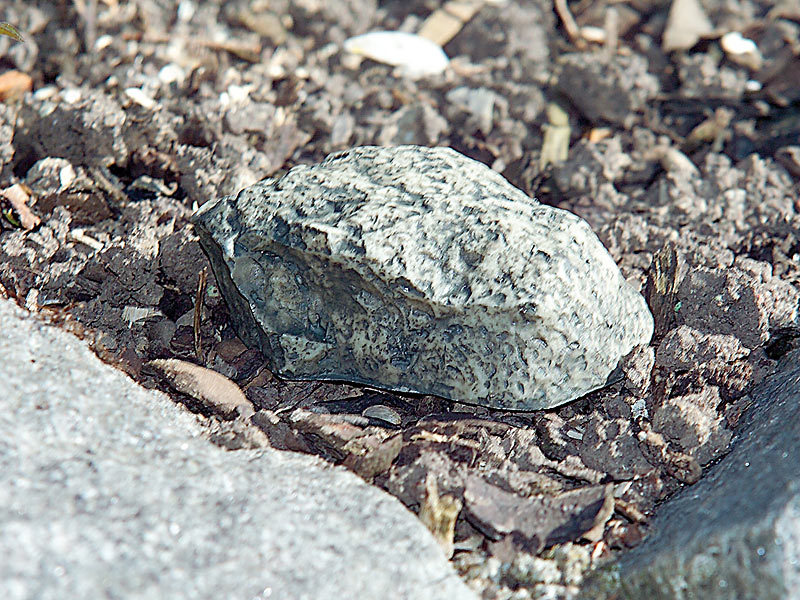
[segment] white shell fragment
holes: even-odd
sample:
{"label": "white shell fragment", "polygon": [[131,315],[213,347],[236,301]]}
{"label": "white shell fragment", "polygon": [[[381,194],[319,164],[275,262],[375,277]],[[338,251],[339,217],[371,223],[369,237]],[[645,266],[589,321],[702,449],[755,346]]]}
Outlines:
{"label": "white shell fragment", "polygon": [[348,52],[362,56],[378,62],[398,67],[402,74],[414,78],[439,74],[445,70],[449,63],[449,59],[440,46],[430,40],[415,34],[396,31],[376,31],[350,38],[344,42],[344,49]]}
{"label": "white shell fragment", "polygon": [[763,58],[756,44],[753,40],[746,38],[739,32],[734,31],[723,35],[719,42],[721,46],[730,60],[754,70],[760,69],[763,63]]}
{"label": "white shell fragment", "polygon": [[140,88],[132,87],[124,89],[125,94],[134,102],[147,109],[152,109],[156,107],[157,103]]}
{"label": "white shell fragment", "polygon": [[192,218],[242,341],[261,348],[273,373],[292,379],[344,380],[399,391],[433,394],[459,401],[503,409],[534,410],[560,405],[604,385],[621,357],[651,338],[654,323],[643,297],[625,281],[614,261],[587,223],[572,213],[538,203],[486,166],[447,148],[400,146],[391,148],[359,147],[330,156],[319,165],[295,167],[280,179],[266,179],[233,196],[206,203]]}

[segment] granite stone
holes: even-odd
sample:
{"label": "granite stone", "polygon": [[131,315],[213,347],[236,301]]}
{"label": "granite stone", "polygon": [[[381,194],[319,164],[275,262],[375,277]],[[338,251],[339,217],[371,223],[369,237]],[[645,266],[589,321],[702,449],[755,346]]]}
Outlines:
{"label": "granite stone", "polygon": [[229,452],[209,442],[196,417],[161,393],[142,388],[120,372],[100,362],[83,341],[43,323],[6,300],[0,299],[0,559],[0,589],[8,600],[186,598],[290,598],[300,600],[358,598],[475,600],[477,596],[461,581],[424,525],[395,499],[347,471],[309,456],[267,449]]}
{"label": "granite stone", "polygon": [[642,296],[626,282],[613,260],[586,222],[569,212],[541,204],[514,187],[493,170],[450,149],[401,146],[391,148],[359,147],[332,155],[318,165],[295,167],[280,179],[266,179],[236,194],[206,203],[193,217],[202,247],[206,250],[240,338],[264,352],[274,373],[289,379],[344,380],[399,391],[433,394],[457,401],[511,410],[536,410],[563,404],[604,385],[621,357],[651,338],[654,322]]}

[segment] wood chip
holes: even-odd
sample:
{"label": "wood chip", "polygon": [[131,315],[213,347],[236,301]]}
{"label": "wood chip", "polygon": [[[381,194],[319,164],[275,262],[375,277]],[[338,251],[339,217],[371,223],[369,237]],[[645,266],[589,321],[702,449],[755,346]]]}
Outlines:
{"label": "wood chip", "polygon": [[447,558],[451,558],[454,550],[454,542],[455,524],[462,507],[462,502],[458,499],[448,495],[444,496],[439,495],[436,479],[432,473],[428,473],[425,484],[426,494],[420,508],[419,517],[422,522],[431,532],[444,551]]}
{"label": "wood chip", "polygon": [[598,541],[605,524],[614,512],[613,484],[588,486],[554,495],[535,496],[526,498],[499,488],[477,475],[470,475],[467,479],[464,493],[465,513],[471,525],[495,541],[511,533],[516,533],[519,539],[524,541],[529,551],[536,552],[554,544],[577,540],[583,537]]}
{"label": "wood chip", "polygon": [[200,40],[195,43],[204,48],[208,48],[214,50],[220,50],[225,51],[239,58],[252,63],[257,63],[261,62],[261,56],[262,48],[261,44],[236,41],[227,41],[219,42],[212,40]]}
{"label": "wood chip", "polygon": [[398,433],[385,440],[381,434],[362,437],[351,440],[345,445],[344,450],[347,454],[342,464],[368,482],[372,482],[375,477],[388,471],[399,454],[403,446],[402,434]]}
{"label": "wood chip", "polygon": [[606,524],[614,512],[615,502],[613,488],[613,484],[606,484],[604,491],[604,497],[603,502],[596,514],[593,516],[592,527],[582,534],[582,539],[595,543],[601,541],[602,539]]}
{"label": "wood chip", "polygon": [[0,75],[0,101],[5,102],[11,100],[16,100],[21,98],[26,93],[32,90],[32,80],[30,76],[25,73],[15,70],[11,70]]}
{"label": "wood chip", "polygon": [[440,46],[444,46],[459,33],[462,28],[478,11],[484,3],[483,0],[451,0],[435,11],[424,21],[417,35],[428,39]]}
{"label": "wood chip", "polygon": [[615,504],[614,508],[616,512],[632,522],[637,523],[645,523],[648,521],[648,517],[643,513],[639,509],[636,505],[632,503],[619,498],[615,498]]}
{"label": "wood chip", "polygon": [[549,123],[543,127],[544,135],[539,165],[542,170],[549,164],[557,164],[565,161],[568,157],[569,145],[571,133],[568,115],[562,108],[555,103],[548,103],[547,112]]}
{"label": "wood chip", "polygon": [[254,414],[254,407],[237,385],[232,381],[218,372],[178,359],[158,359],[147,362],[146,366],[159,373],[174,389],[195,399],[211,410],[224,416],[229,417],[241,416],[246,418]]}
{"label": "wood chip", "polygon": [[676,321],[677,292],[680,281],[680,267],[678,254],[674,243],[668,242],[662,249],[655,253],[647,277],[645,288],[645,298],[654,318],[655,326],[653,339],[657,340],[664,336],[672,327]]}
{"label": "wood chip", "polygon": [[605,139],[609,138],[613,135],[613,131],[607,127],[595,127],[590,130],[587,137],[588,141],[592,143],[597,143]]}

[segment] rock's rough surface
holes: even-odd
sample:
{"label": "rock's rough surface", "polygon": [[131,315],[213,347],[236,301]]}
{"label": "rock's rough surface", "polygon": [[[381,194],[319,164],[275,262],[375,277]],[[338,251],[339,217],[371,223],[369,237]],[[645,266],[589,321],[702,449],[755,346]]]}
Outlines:
{"label": "rock's rough surface", "polygon": [[618,585],[610,585],[598,577],[586,588],[584,597],[588,599],[623,598],[633,600],[688,599],[731,600],[749,598],[765,600],[797,598],[800,584],[800,449],[800,351],[794,351],[783,358],[776,373],[753,393],[754,407],[734,442],[732,451],[699,482],[667,501],[654,521],[650,539],[623,558],[618,573]]}
{"label": "rock's rough surface", "polygon": [[314,598],[403,598],[476,600],[477,596],[460,580],[425,527],[397,501],[351,473],[307,456],[273,450],[228,452],[205,440],[196,418],[162,394],[143,389],[115,369],[103,364],[79,339],[41,323],[11,303],[0,298],[0,562],[2,596],[11,600],[81,598]]}
{"label": "rock's rough surface", "polygon": [[566,211],[546,206],[526,196],[489,168],[450,149],[402,146],[393,148],[361,147],[330,156],[320,165],[296,167],[281,179],[265,180],[231,196],[204,205],[193,218],[203,246],[209,256],[240,336],[248,344],[261,346],[274,372],[287,378],[346,380],[402,391],[431,393],[455,400],[508,409],[541,409],[565,403],[603,385],[621,356],[650,339],[654,323],[643,299],[623,278],[617,266],[585,221]]}

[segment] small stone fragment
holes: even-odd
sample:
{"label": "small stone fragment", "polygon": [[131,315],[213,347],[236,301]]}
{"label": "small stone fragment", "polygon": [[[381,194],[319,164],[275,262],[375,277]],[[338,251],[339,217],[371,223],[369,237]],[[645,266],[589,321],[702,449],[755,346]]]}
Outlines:
{"label": "small stone fragment", "polygon": [[624,387],[638,397],[644,397],[649,389],[651,378],[651,374],[655,360],[654,352],[652,348],[648,346],[637,346],[630,354],[623,358],[620,364],[620,368],[624,377]]}
{"label": "small stone fragment", "polygon": [[369,482],[373,481],[374,477],[388,471],[400,452],[403,444],[402,435],[398,433],[387,439],[384,433],[369,435],[351,440],[343,447],[347,455],[341,464]]}
{"label": "small stone fragment", "polygon": [[[678,321],[704,333],[730,335],[739,339],[744,347],[751,349],[767,341],[771,330],[800,325],[800,293],[789,283],[772,275],[772,268],[770,264],[737,260],[733,267],[712,269],[701,267],[691,270],[678,287],[677,300],[679,304]],[[756,267],[763,267],[760,272]]]}
{"label": "small stone fragment", "polygon": [[226,377],[210,369],[177,359],[157,359],[149,362],[144,365],[155,370],[168,380],[171,386],[181,393],[186,394],[199,401],[209,408],[226,416],[236,416],[249,417],[255,412],[252,404],[236,384]]}
{"label": "small stone fragment", "polygon": [[733,31],[723,35],[720,40],[720,44],[727,55],[732,61],[749,68],[754,71],[758,71],[763,66],[763,58],[756,43],[752,40],[743,36],[740,32]]}
{"label": "small stone fragment", "polygon": [[653,469],[639,448],[639,443],[628,419],[604,419],[598,413],[594,413],[586,427],[582,441],[581,452],[581,459],[587,466],[605,472],[612,480],[629,480],[644,475]]}
{"label": "small stone fragment", "polygon": [[731,335],[709,335],[683,325],[669,332],[664,338],[658,348],[655,361],[656,366],[669,369],[689,369],[699,364],[715,361],[732,362],[747,357],[750,351],[742,345],[739,339]]}
{"label": "small stone fragment", "polygon": [[699,0],[673,0],[670,10],[665,30],[662,37],[662,47],[665,52],[676,50],[688,50],[698,42],[702,36],[710,34],[713,30],[713,26],[707,16]]}
{"label": "small stone fragment", "polygon": [[526,544],[526,549],[536,553],[548,546],[558,543],[576,540],[585,534],[594,535],[597,527],[609,519],[614,508],[613,485],[589,486],[551,496],[523,498],[490,484],[480,477],[473,475],[467,479],[464,495],[465,507],[469,521],[490,538],[496,539],[515,532]]}
{"label": "small stone fragment", "polygon": [[318,166],[297,166],[281,179],[261,181],[237,194],[204,205],[194,216],[194,223],[242,341],[261,348],[273,373],[291,379],[342,380],[401,391],[433,394],[459,401],[504,409],[533,410],[561,405],[605,384],[616,363],[635,346],[649,342],[654,323],[643,299],[627,282],[586,222],[568,212],[537,203],[485,166],[448,149],[404,146],[392,148],[362,147],[331,156]]}
{"label": "small stone fragment", "polygon": [[727,451],[733,434],[727,429],[724,417],[716,409],[721,403],[718,387],[708,386],[698,393],[671,398],[654,410],[652,421],[653,429],[661,434],[683,452],[695,458],[702,467]]}
{"label": "small stone fragment", "polygon": [[126,164],[129,152],[124,136],[128,118],[117,102],[106,94],[82,91],[76,94],[75,101],[56,104],[50,101],[36,102],[32,105],[24,104],[20,113],[22,126],[15,136],[15,142],[19,148],[31,149],[37,156],[65,158],[74,165],[105,166]]}

